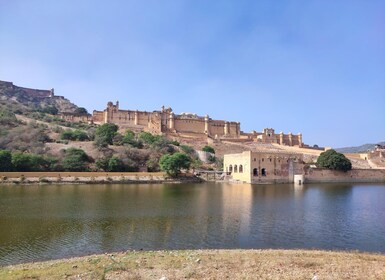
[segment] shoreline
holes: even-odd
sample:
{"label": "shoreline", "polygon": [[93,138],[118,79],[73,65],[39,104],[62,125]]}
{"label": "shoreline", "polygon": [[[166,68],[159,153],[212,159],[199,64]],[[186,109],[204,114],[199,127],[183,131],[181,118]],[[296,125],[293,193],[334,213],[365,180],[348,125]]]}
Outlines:
{"label": "shoreline", "polygon": [[56,260],[19,264],[0,267],[0,279],[7,279],[76,279],[163,279],[179,279],[183,278],[191,279],[311,279],[316,276],[320,279],[385,279],[385,254],[353,251],[292,250],[258,249],[210,250],[131,251],[115,253],[109,253]]}
{"label": "shoreline", "polygon": [[[45,184],[130,184],[156,184],[169,183],[173,184],[184,183],[198,183],[207,181],[221,183],[244,184],[245,182],[230,180],[204,180],[204,178],[196,176],[190,173],[183,173],[176,177],[168,177],[164,172],[0,172],[0,185],[27,185],[36,184],[40,185]],[[385,170],[381,170],[381,176],[377,177],[345,176],[335,176],[339,174],[335,172],[333,176],[329,175],[317,177],[311,179],[305,175],[305,179],[303,183],[299,184],[289,181],[264,180],[256,183],[251,183],[251,185],[291,184],[298,186],[303,186],[315,184],[332,183],[349,183],[353,184],[360,183],[366,183],[370,184],[375,183],[385,184]],[[376,172],[374,169],[370,172]]]}
{"label": "shoreline", "polygon": [[159,172],[0,172],[0,185],[31,184],[142,184],[174,183],[191,182],[200,182],[203,180],[191,174],[182,174],[176,178],[168,177],[165,173]]}

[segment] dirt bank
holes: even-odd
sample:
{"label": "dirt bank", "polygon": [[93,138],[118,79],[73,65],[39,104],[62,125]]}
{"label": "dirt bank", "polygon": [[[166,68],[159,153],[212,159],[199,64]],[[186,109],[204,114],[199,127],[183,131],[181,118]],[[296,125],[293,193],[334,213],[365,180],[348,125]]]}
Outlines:
{"label": "dirt bank", "polygon": [[9,266],[0,268],[0,279],[281,279],[385,279],[385,255],[354,252],[340,252],[293,250],[188,250],[184,251],[162,251],[138,252],[132,251],[120,253],[88,256],[85,257]]}

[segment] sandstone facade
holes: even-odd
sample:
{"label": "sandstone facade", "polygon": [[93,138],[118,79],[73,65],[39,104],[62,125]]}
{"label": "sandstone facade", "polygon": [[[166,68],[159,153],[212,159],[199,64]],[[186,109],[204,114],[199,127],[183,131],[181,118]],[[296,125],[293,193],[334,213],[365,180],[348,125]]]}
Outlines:
{"label": "sandstone facade", "polygon": [[111,102],[108,102],[106,110],[100,111],[93,111],[93,122],[97,124],[110,123],[114,123],[123,128],[131,128],[135,130],[144,130],[155,134],[170,133],[186,133],[205,134],[214,137],[220,137],[239,138],[240,134],[240,122],[230,122],[222,120],[213,120],[207,115],[203,117],[195,114],[188,113],[178,114],[174,114],[171,108],[163,108],[159,111],[148,112],[144,111],[124,110],[119,109],[119,104],[117,101],[115,105]]}
{"label": "sandstone facade", "polygon": [[250,133],[245,133],[241,130],[239,122],[212,119],[208,115],[204,116],[200,116],[190,113],[174,114],[171,108],[163,108],[158,111],[149,112],[134,110],[121,110],[117,101],[115,105],[109,101],[106,109],[102,111],[93,110],[92,121],[97,124],[112,123],[119,125],[122,128],[129,128],[133,130],[147,131],[156,134],[180,134],[184,135],[188,134],[192,137],[198,137],[204,135],[214,139],[225,139],[229,141],[240,142],[246,142],[251,141],[265,143],[275,143],[290,146],[303,146],[302,139],[302,134],[295,135],[291,133],[287,134],[282,133],[276,134],[273,128],[267,128],[260,132],[254,131]]}
{"label": "sandstone facade", "polygon": [[232,176],[232,179],[242,182],[249,183],[287,183],[294,182],[294,175],[304,173],[303,168],[304,167],[302,154],[292,153],[245,151],[245,152],[234,154],[228,154],[224,155],[224,170],[227,174]]}

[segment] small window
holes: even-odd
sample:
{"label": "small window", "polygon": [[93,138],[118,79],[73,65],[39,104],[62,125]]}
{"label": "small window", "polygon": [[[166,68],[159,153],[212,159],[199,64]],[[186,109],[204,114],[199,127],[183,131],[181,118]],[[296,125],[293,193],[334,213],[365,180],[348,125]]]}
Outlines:
{"label": "small window", "polygon": [[264,158],[262,158],[262,162],[264,162]]}
{"label": "small window", "polygon": [[272,159],[270,157],[270,162],[272,162]]}
{"label": "small window", "polygon": [[237,165],[234,165],[234,173],[237,173],[238,172],[238,168]]}
{"label": "small window", "polygon": [[256,160],[256,158],[254,158],[254,163]]}
{"label": "small window", "polygon": [[239,165],[239,173],[243,173],[243,166],[241,165]]}
{"label": "small window", "polygon": [[231,173],[233,170],[233,168],[231,164],[229,167],[229,172]]}

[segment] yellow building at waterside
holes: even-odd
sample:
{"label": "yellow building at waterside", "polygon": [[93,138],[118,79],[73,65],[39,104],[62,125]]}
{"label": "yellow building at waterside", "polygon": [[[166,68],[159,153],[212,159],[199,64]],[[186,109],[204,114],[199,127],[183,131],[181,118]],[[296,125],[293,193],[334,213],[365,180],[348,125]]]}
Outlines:
{"label": "yellow building at waterside", "polygon": [[304,170],[303,158],[302,154],[293,153],[271,152],[245,151],[244,152],[235,154],[228,154],[224,155],[224,170],[233,180],[248,183],[289,183],[294,182],[294,175],[303,174]]}

